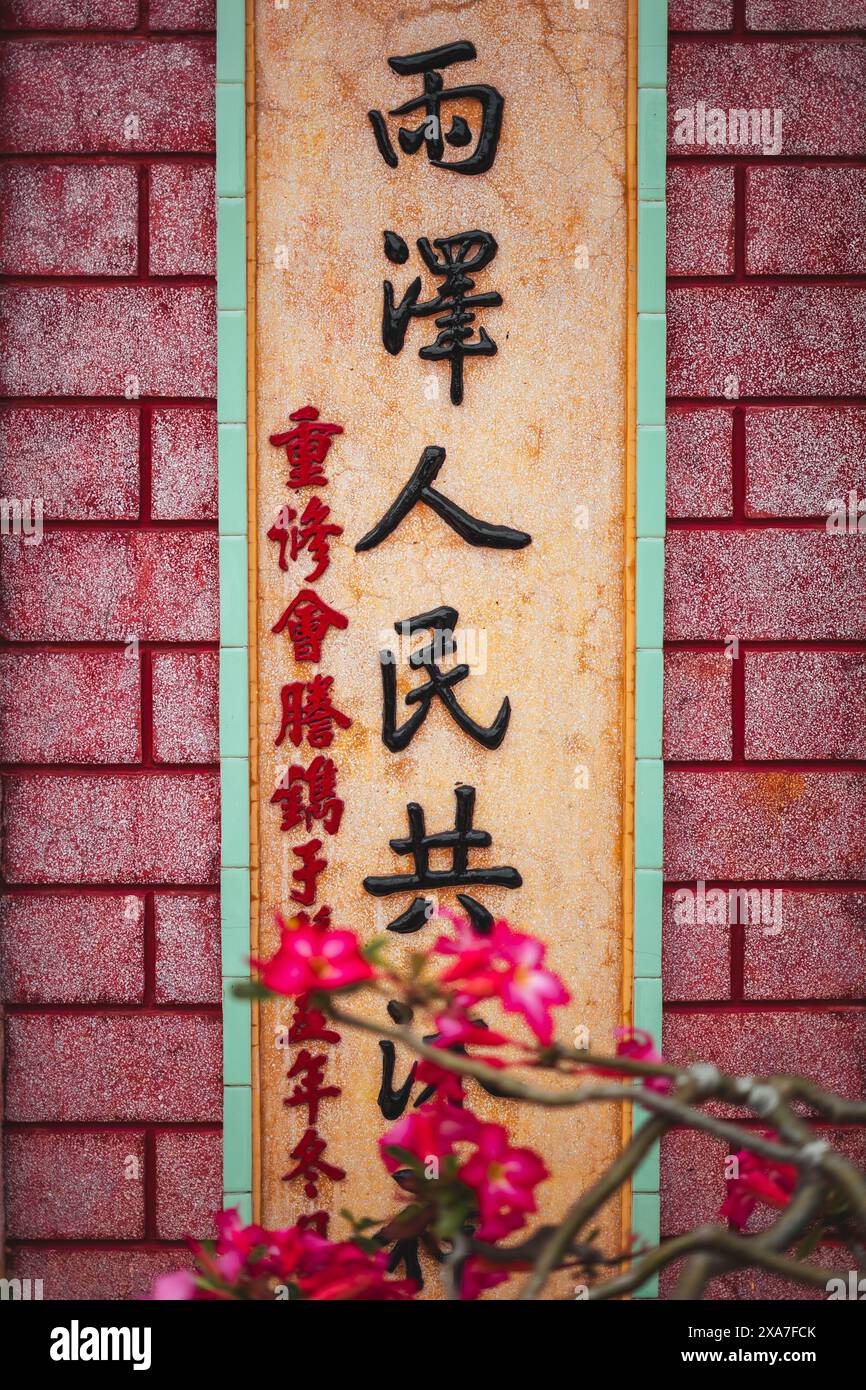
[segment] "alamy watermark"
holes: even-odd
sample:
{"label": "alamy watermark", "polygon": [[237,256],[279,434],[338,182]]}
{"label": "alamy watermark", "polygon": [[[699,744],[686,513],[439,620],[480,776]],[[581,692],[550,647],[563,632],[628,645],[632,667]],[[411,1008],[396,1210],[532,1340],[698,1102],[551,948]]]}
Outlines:
{"label": "alamy watermark", "polygon": [[26,545],[41,544],[43,535],[44,498],[0,498],[0,534],[22,536]]}
{"label": "alamy watermark", "polygon": [[707,145],[760,150],[764,155],[780,155],[782,147],[782,109],[753,109],[708,107],[705,101],[698,101],[694,106],[678,108],[674,113],[675,126],[673,136],[676,145]]}
{"label": "alamy watermark", "polygon": [[730,926],[738,924],[760,925],[764,937],[777,936],[782,932],[782,892],[777,889],[713,888],[707,889],[705,881],[699,880],[695,888],[683,887],[675,890],[673,897],[674,921],[679,925],[709,925]]}

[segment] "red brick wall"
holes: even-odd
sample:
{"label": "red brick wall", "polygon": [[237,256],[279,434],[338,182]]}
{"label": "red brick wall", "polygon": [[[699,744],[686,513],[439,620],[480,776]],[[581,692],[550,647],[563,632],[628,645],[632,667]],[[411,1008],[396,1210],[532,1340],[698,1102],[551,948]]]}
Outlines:
{"label": "red brick wall", "polygon": [[[7,1223],[15,1271],[45,1278],[48,1297],[132,1295],[179,1259],[183,1231],[204,1232],[219,1193],[217,641],[213,168],[213,3],[197,0],[0,0],[5,36],[0,124],[0,497],[44,498],[43,543],[4,538],[0,623],[0,753],[4,791],[0,939],[7,1014],[6,1133]],[[866,62],[856,26],[866,23],[864,0],[671,0],[671,103],[783,108],[783,155],[776,159],[670,146],[670,405],[666,753],[665,1051],[674,1058],[710,1057],[736,1067],[813,1069],[848,1093],[862,1092],[866,1065],[866,793],[862,734],[866,709],[866,617],[863,538],[826,535],[823,503],[866,485]],[[669,1234],[715,1213],[722,1196],[721,1148],[710,1140],[677,1134],[663,1149],[662,1229]],[[676,885],[783,885],[781,934],[676,925],[670,903]],[[723,1280],[720,1296],[782,1292],[771,1280]],[[863,1135],[833,1132],[838,1142],[863,1155]],[[727,375],[738,377],[737,400],[724,397]],[[725,658],[725,639],[739,638],[739,658]]]}
{"label": "red brick wall", "polygon": [[0,497],[45,499],[42,544],[5,536],[0,601],[0,754],[3,790],[1,935],[6,1021],[6,1123],[7,1234],[15,1273],[45,1278],[46,1297],[131,1296],[145,1288],[154,1273],[180,1264],[184,1231],[204,1233],[220,1198],[221,1049],[219,1016],[216,437],[215,414],[213,0],[0,0],[4,36],[0,124]]}
{"label": "red brick wall", "polygon": [[[866,536],[827,534],[824,503],[866,488],[866,9],[863,0],[671,0],[669,113],[699,101],[722,108],[781,108],[783,116],[781,156],[669,143],[669,412],[665,750],[665,1054],[676,1060],[707,1058],[740,1070],[790,1069],[811,1072],[848,1095],[865,1094],[866,1070]],[[715,1215],[723,1195],[723,1146],[709,1138],[671,1135],[662,1154],[662,1231],[671,1235]],[[762,925],[696,926],[674,922],[673,889],[703,879],[708,886],[781,888],[781,933],[767,936]],[[751,1274],[718,1281],[716,1297],[806,1296],[772,1278]],[[854,1131],[833,1136],[865,1160],[864,1135]],[[738,395],[725,398],[725,377],[736,377]],[[736,660],[724,653],[729,638],[740,640]]]}

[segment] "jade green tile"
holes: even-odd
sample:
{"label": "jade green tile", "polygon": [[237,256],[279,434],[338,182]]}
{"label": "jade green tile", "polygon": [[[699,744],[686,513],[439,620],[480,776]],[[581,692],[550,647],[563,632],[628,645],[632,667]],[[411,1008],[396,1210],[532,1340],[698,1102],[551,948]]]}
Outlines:
{"label": "jade green tile", "polygon": [[[635,1170],[632,1181],[633,1192],[648,1193],[658,1193],[660,1181],[660,1152],[659,1145],[656,1141]],[[635,1108],[635,1128],[637,1129],[649,1119],[648,1114],[641,1115]]]}
{"label": "jade green tile", "polygon": [[223,759],[221,763],[221,828],[222,864],[226,867],[244,868],[250,865],[250,838],[249,759],[232,759]]}
{"label": "jade green tile", "polygon": [[661,1041],[663,1016],[662,999],[662,982],[659,977],[651,978],[638,977],[634,983],[634,1026],[651,1034],[659,1050],[661,1050]]}
{"label": "jade green tile", "polygon": [[245,193],[245,113],[244,90],[242,84],[230,84],[216,83],[216,191],[218,196],[242,197]]}
{"label": "jade green tile", "polygon": [[666,430],[664,426],[648,426],[640,426],[637,431],[637,513],[636,530],[639,537],[664,537],[666,530],[666,470],[665,466]]}
{"label": "jade green tile", "polygon": [[666,381],[666,319],[664,315],[639,314],[637,329],[637,425],[665,425]]}
{"label": "jade green tile", "polygon": [[247,536],[247,449],[246,426],[241,423],[223,423],[218,426],[219,472],[219,529],[221,535]]}
{"label": "jade green tile", "polygon": [[248,674],[249,669],[247,649],[242,647],[223,648],[220,652],[219,694],[220,757],[246,757],[249,750]]}
{"label": "jade green tile", "polygon": [[636,640],[638,648],[662,647],[664,624],[664,541],[658,538],[638,538],[636,549]]}
{"label": "jade green tile", "polygon": [[636,656],[635,739],[635,757],[640,758],[660,758],[662,753],[663,669],[663,652],[659,649],[638,649]]}
{"label": "jade green tile", "polygon": [[661,869],[637,869],[634,876],[634,973],[636,977],[659,977],[661,973],[662,935],[662,903],[663,881]]}
{"label": "jade green tile", "polygon": [[247,398],[246,354],[246,315],[243,311],[217,310],[217,417],[219,422],[242,422],[246,420]]}
{"label": "jade green tile", "polygon": [[661,200],[665,199],[666,169],[666,141],[667,97],[664,88],[641,88],[638,93],[638,199]]}
{"label": "jade green tile", "polygon": [[636,760],[635,769],[635,868],[661,869],[662,865],[662,817],[663,795],[663,765],[660,760]]}
{"label": "jade green tile", "polygon": [[217,0],[216,22],[217,26],[216,67],[217,82],[238,82],[243,83],[245,75],[245,0]]}
{"label": "jade green tile", "polygon": [[234,979],[224,979],[223,984],[223,1009],[222,1016],[224,1085],[248,1085],[251,1081],[251,1006],[249,1000],[237,998],[233,992]]}
{"label": "jade green tile", "polygon": [[220,639],[222,647],[244,647],[248,645],[247,568],[247,546],[245,537],[221,536],[219,540],[220,626]]}
{"label": "jade green tile", "polygon": [[243,310],[246,303],[246,203],[243,197],[219,197],[217,205],[217,309]]}
{"label": "jade green tile", "polygon": [[667,35],[668,25],[666,0],[640,0],[638,16],[638,82],[641,87],[651,86],[664,87],[667,80]]}
{"label": "jade green tile", "polygon": [[242,1223],[247,1225],[252,1224],[252,1199],[251,1192],[223,1192],[223,1205],[225,1210],[238,1209]]}
{"label": "jade green tile", "polygon": [[641,201],[638,208],[638,251],[637,308],[640,313],[664,313],[666,305],[666,207],[664,202],[649,202]]}
{"label": "jade green tile", "polygon": [[[658,1246],[660,1234],[660,1202],[657,1194],[651,1193],[634,1192],[632,1200],[632,1229],[642,1245],[653,1247]],[[658,1278],[654,1275],[641,1286],[632,1296],[638,1298],[653,1298],[658,1296]]]}
{"label": "jade green tile", "polygon": [[247,951],[249,947],[251,880],[249,868],[222,868],[220,878],[220,895],[221,927],[224,940],[223,975],[244,975],[248,969],[245,962],[242,969],[230,970],[225,955],[225,939],[227,935],[237,936],[242,935],[247,938]]}
{"label": "jade green tile", "polygon": [[252,1095],[250,1086],[225,1086],[223,1094],[223,1187],[226,1192],[247,1192],[251,1191],[252,1169]]}

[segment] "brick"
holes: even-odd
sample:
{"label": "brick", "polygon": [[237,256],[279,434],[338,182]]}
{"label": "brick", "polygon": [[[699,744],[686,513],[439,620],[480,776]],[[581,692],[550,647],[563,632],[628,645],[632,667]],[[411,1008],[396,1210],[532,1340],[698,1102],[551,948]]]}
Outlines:
{"label": "brick", "polygon": [[714,31],[731,29],[733,21],[733,0],[669,0],[668,11],[668,26],[671,31]]}
{"label": "brick", "polygon": [[134,1239],[144,1237],[144,1140],[141,1134],[125,1132],[54,1132],[38,1130],[8,1133],[5,1148],[7,1236],[16,1239]]}
{"label": "brick", "polygon": [[733,416],[729,410],[711,409],[667,411],[667,512],[670,517],[728,517],[732,511],[732,450]]}
{"label": "brick", "polygon": [[218,513],[217,435],[216,412],[211,409],[190,409],[176,408],[171,410],[154,410],[152,417],[151,455],[152,459],[152,517],[158,520],[216,520]]}
{"label": "brick", "polygon": [[866,997],[866,895],[859,893],[805,890],[795,892],[781,889],[779,899],[780,934],[774,936],[758,923],[749,923],[745,928],[744,996],[756,999],[861,999]]}
{"label": "brick", "polygon": [[866,26],[866,5],[863,0],[746,0],[746,27],[753,30],[774,31],[800,30],[805,31],[859,30]]}
{"label": "brick", "polygon": [[6,29],[97,30],[130,30],[138,23],[139,0],[0,0],[0,26]]}
{"label": "brick", "polygon": [[15,763],[125,763],[141,761],[139,662],[121,653],[76,651],[41,652],[7,650],[0,653],[0,761]]}
{"label": "brick", "polygon": [[746,448],[746,515],[815,517],[827,515],[827,502],[847,498],[850,489],[866,495],[866,411],[857,408],[791,407],[747,410],[745,418]]}
{"label": "brick", "polygon": [[137,267],[137,177],[135,169],[68,165],[8,166],[0,170],[0,272],[12,275],[133,275]]}
{"label": "brick", "polygon": [[211,884],[217,881],[219,853],[218,778],[210,774],[132,774],[124,775],[21,775],[7,777],[4,789],[2,867],[8,883],[134,883]]}
{"label": "brick", "polygon": [[[664,1236],[679,1235],[706,1222],[715,1223],[726,1194],[725,1167],[732,1146],[710,1134],[687,1130],[673,1130],[666,1133],[661,1140],[661,1229]],[[866,1154],[863,1133],[820,1127],[816,1132],[835,1148],[862,1167]],[[747,1231],[765,1230],[777,1217],[778,1212],[766,1206],[757,1206],[748,1223]]]}
{"label": "brick", "polygon": [[144,990],[144,899],[134,894],[66,895],[40,893],[0,898],[0,980],[3,998],[10,1003],[61,1004],[140,1004]]}
{"label": "brick", "polygon": [[4,587],[0,600],[0,632],[13,640],[58,641],[102,640],[128,642],[135,636],[140,640],[194,641],[213,640],[218,636],[217,539],[214,533],[147,530],[138,532],[47,532],[40,546],[28,546],[18,537],[5,537],[2,547]]}
{"label": "brick", "polygon": [[866,1014],[855,1010],[822,1012],[786,1009],[688,1013],[670,1012],[665,1015],[663,1035],[663,1055],[671,1064],[685,1065],[698,1061],[709,1062],[737,1075],[764,1075],[777,1072],[800,1074],[850,1099],[860,1098],[866,1083]]}
{"label": "brick", "polygon": [[156,1213],[157,1233],[161,1239],[181,1239],[188,1235],[198,1239],[214,1239],[214,1214],[222,1209],[222,1145],[220,1133],[204,1132],[164,1132],[155,1136],[156,1192]]}
{"label": "brick", "polygon": [[159,1122],[219,1120],[221,1112],[221,1044],[219,1019],[214,1016],[193,1016],[170,1013],[159,1016],[130,1014],[125,1016],[51,1015],[13,1015],[6,1022],[7,1072],[6,1098],[9,1121],[66,1121]]}
{"label": "brick", "polygon": [[677,143],[673,136],[678,124],[677,110],[696,109],[699,101],[708,109],[781,111],[781,155],[860,155],[866,152],[866,50],[855,42],[806,40],[777,43],[708,42],[704,43],[674,42],[670,45],[668,86],[669,152],[679,155],[724,154],[733,148],[735,152],[761,154],[761,145],[724,145],[704,143]]}
{"label": "brick", "polygon": [[662,1235],[666,1237],[682,1234],[704,1223],[728,1224],[716,1220],[726,1194],[725,1160],[731,1148],[727,1143],[710,1134],[688,1130],[671,1130],[662,1137],[660,1148],[660,1221]]}
{"label": "brick", "polygon": [[213,166],[156,165],[150,171],[150,241],[149,254],[150,272],[154,275],[216,275],[216,227],[215,172]]}
{"label": "brick", "polygon": [[746,269],[749,274],[784,275],[788,274],[835,275],[866,273],[866,169],[838,167],[816,168],[770,167],[746,170]]}
{"label": "brick", "polygon": [[[708,1301],[807,1301],[826,1300],[827,1294],[823,1288],[804,1285],[755,1268],[746,1268],[712,1279],[705,1296]],[[819,1246],[811,1259],[826,1268],[838,1270],[841,1278],[846,1279],[853,1259],[843,1246]],[[682,1261],[676,1261],[667,1266],[660,1272],[659,1281],[660,1299],[665,1300],[670,1296],[682,1269]],[[793,1258],[795,1251],[790,1250],[787,1254]]]}
{"label": "brick", "polygon": [[153,654],[153,724],[154,758],[159,763],[214,763],[219,757],[218,703],[218,652],[172,652]]}
{"label": "brick", "polygon": [[[662,969],[664,997],[666,1001],[705,1000],[723,1000],[730,997],[730,930],[728,926],[713,923],[682,920],[688,915],[682,911],[681,900],[675,900],[675,890],[666,889],[663,900]],[[696,885],[688,885],[692,892],[696,892]]]}
{"label": "brick", "polygon": [[156,1000],[158,1004],[199,1003],[219,1003],[221,999],[221,960],[219,903],[216,897],[156,895],[154,903],[156,958]]}
{"label": "brick", "polygon": [[667,173],[667,270],[669,275],[728,275],[734,272],[735,170],[730,167],[698,166],[670,166]]}
{"label": "brick", "polygon": [[866,638],[866,550],[860,536],[829,534],[823,530],[764,530],[741,533],[686,531],[669,533],[666,543],[665,633],[670,640],[720,640],[732,635],[745,640],[783,640],[858,639]]}
{"label": "brick", "polygon": [[663,757],[674,760],[722,760],[731,758],[731,661],[721,653],[679,651],[666,653],[664,667],[665,693],[663,739]]}
{"label": "brick", "polygon": [[861,831],[866,808],[866,775],[857,773],[769,771],[668,771],[665,780],[665,875],[673,880],[841,879],[866,877],[866,846]]}
{"label": "brick", "polygon": [[44,520],[134,520],[138,514],[139,484],[139,439],[138,410],[130,407],[70,407],[52,405],[35,407],[9,406],[0,407],[0,496],[43,500]]}
{"label": "brick", "polygon": [[750,651],[745,654],[745,756],[750,759],[810,758],[859,759],[866,757],[862,733],[866,724],[866,655],[862,652],[758,652]]}
{"label": "brick", "polygon": [[79,395],[88,396],[213,396],[215,392],[215,309],[213,288],[196,285],[179,287],[143,285],[110,287],[13,285],[5,287],[0,304],[0,343],[4,359],[0,364],[0,391],[9,396]]}
{"label": "brick", "polygon": [[183,1247],[167,1247],[161,1250],[141,1249],[134,1246],[124,1249],[93,1249],[47,1245],[13,1247],[9,1277],[43,1279],[43,1295],[46,1300],[72,1301],[111,1300],[138,1300],[145,1296],[158,1276],[193,1266],[193,1254]]}
{"label": "brick", "polygon": [[0,75],[6,98],[0,117],[0,152],[50,153],[153,152],[212,152],[215,139],[215,66],[212,40],[184,40],[155,43],[140,39],[87,42],[36,39],[8,42],[0,59]]}
{"label": "brick", "polygon": [[175,31],[206,31],[214,29],[216,24],[215,7],[215,0],[151,0],[150,11],[150,27],[152,31],[170,30]]}
{"label": "brick", "polygon": [[668,292],[668,393],[676,397],[720,397],[733,391],[741,397],[857,395],[866,393],[866,291],[854,286],[756,285],[672,286]]}

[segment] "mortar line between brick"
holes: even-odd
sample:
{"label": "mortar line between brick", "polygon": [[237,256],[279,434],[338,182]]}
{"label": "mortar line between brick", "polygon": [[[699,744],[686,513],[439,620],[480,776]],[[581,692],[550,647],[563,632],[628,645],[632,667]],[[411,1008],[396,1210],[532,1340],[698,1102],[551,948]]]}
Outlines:
{"label": "mortar line between brick", "polygon": [[148,1127],[144,1130],[144,1172],[143,1176],[144,1188],[144,1227],[143,1236],[145,1240],[158,1240],[156,1204],[157,1200],[156,1181],[156,1145],[153,1131]]}

